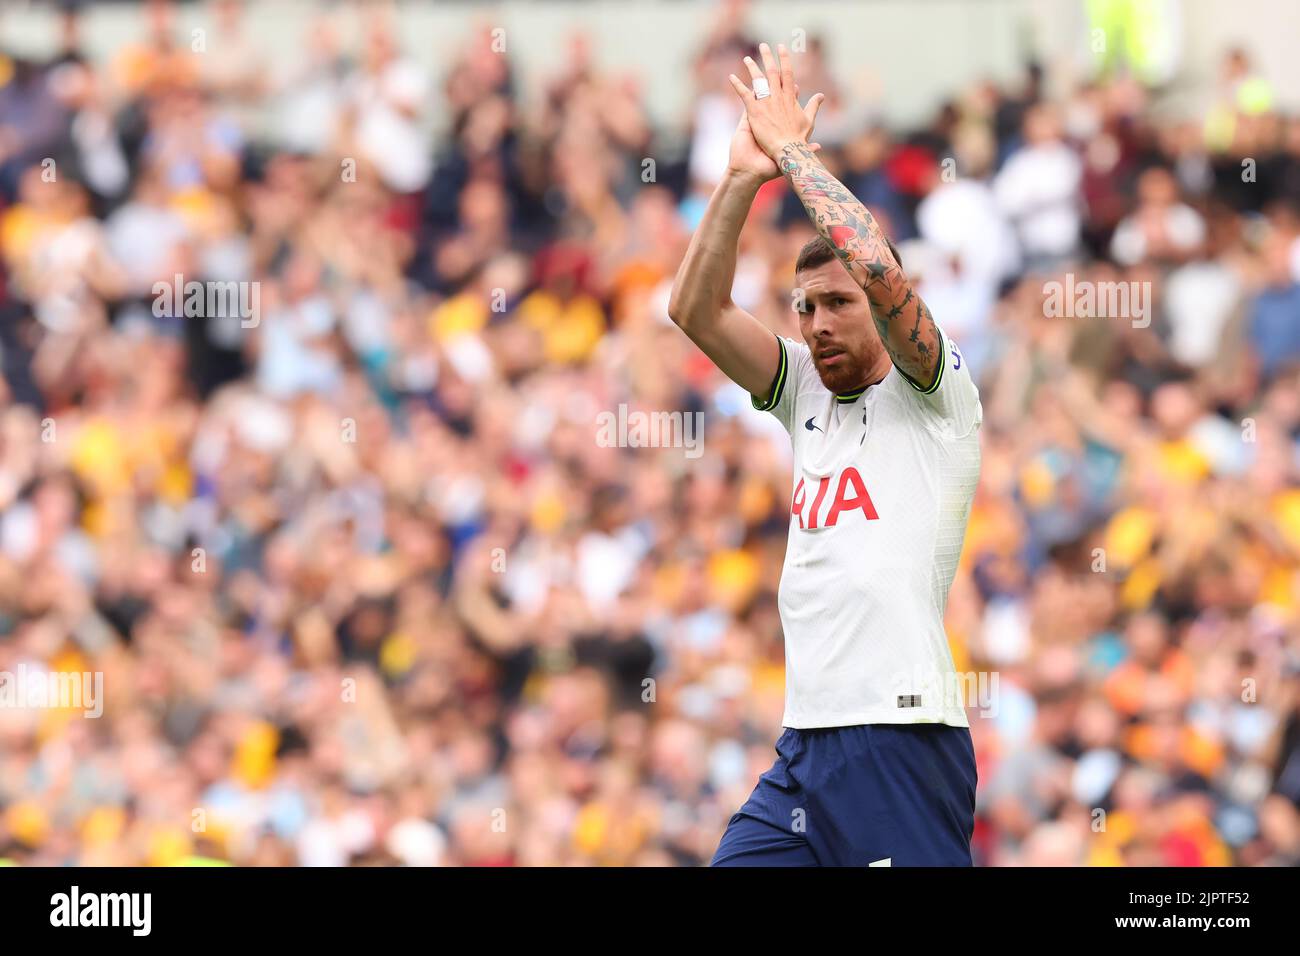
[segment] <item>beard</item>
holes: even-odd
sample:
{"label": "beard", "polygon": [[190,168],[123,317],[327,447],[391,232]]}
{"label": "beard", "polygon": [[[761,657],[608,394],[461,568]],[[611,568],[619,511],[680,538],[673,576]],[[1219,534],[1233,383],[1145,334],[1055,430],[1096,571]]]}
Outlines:
{"label": "beard", "polygon": [[863,366],[845,353],[834,366],[828,367],[815,357],[813,360],[814,366],[824,386],[833,393],[842,393],[854,390],[864,384],[865,372]]}

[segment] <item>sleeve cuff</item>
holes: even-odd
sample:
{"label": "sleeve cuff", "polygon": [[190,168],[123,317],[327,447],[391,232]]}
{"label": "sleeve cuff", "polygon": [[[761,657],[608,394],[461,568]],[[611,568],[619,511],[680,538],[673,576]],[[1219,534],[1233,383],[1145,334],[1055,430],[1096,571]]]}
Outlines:
{"label": "sleeve cuff", "polygon": [[788,363],[786,348],[781,337],[776,335],[780,355],[778,369],[772,384],[768,392],[769,399],[763,402],[756,396],[751,395],[751,401],[754,408],[759,411],[770,411],[780,402],[786,382]]}
{"label": "sleeve cuff", "polygon": [[936,331],[939,338],[939,367],[934,382],[928,387],[920,385],[906,373],[899,369],[900,374],[914,389],[922,394],[933,394],[940,386],[947,363],[946,340],[941,329],[936,326]]}

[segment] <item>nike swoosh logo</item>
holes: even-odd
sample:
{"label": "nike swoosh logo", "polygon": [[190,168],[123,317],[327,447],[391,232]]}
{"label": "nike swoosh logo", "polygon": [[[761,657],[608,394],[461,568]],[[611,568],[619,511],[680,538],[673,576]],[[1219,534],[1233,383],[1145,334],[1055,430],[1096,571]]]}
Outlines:
{"label": "nike swoosh logo", "polygon": [[814,425],[814,421],[815,415],[806,421],[805,426],[807,430],[823,430],[818,426]]}

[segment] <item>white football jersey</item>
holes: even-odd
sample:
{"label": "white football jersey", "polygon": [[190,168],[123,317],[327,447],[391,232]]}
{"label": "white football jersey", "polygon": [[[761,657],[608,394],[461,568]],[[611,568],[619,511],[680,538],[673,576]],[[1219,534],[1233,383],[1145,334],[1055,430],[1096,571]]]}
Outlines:
{"label": "white football jersey", "polygon": [[806,344],[781,336],[782,362],[768,397],[753,397],[753,407],[773,413],[791,435],[794,460],[790,531],[778,598],[787,658],[784,727],[813,728],[864,724],[937,723],[969,727],[943,623],[948,593],[957,565],[980,469],[979,427],[983,419],[978,391],[956,346],[941,333],[942,370],[932,389],[921,390],[893,366],[881,382],[848,394],[834,395],[821,382]]}

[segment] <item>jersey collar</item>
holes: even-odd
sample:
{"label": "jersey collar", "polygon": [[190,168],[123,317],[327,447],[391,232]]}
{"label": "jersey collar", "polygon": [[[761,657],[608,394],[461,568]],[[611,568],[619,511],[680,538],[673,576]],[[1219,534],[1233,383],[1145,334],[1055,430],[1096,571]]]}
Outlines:
{"label": "jersey collar", "polygon": [[883,382],[887,375],[879,380],[849,391],[835,394],[836,403],[845,404],[853,403],[860,397],[870,389]]}

